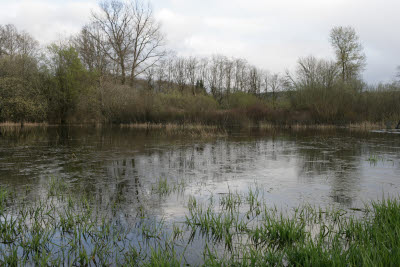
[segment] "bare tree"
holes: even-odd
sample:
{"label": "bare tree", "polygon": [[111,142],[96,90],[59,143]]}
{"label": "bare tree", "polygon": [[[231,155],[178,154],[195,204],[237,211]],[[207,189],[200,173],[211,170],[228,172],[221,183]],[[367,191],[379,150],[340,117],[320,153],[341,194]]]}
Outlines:
{"label": "bare tree", "polygon": [[204,85],[208,78],[208,74],[209,60],[208,58],[202,58],[199,60],[198,69],[198,77],[199,81],[198,82],[198,86],[202,88],[199,88],[205,92],[206,90],[207,89],[203,87],[206,85]]}
{"label": "bare tree", "polygon": [[19,32],[15,26],[11,24],[3,26],[0,25],[0,56],[5,55],[13,57],[13,56],[18,55],[33,57],[35,56],[38,49],[39,44],[32,36],[27,33],[23,31]]}
{"label": "bare tree", "polygon": [[359,38],[355,31],[352,27],[334,27],[331,31],[330,36],[330,40],[336,54],[337,64],[341,67],[341,71],[342,81],[345,82],[357,77],[365,67],[366,63],[366,58],[363,52],[363,47],[359,40]]}
{"label": "bare tree", "polygon": [[155,66],[153,66],[148,68],[147,68],[144,74],[147,82],[147,88],[149,91],[153,91],[155,88],[155,78],[157,71]]}
{"label": "bare tree", "polygon": [[173,74],[173,80],[178,87],[181,93],[184,91],[186,84],[185,67],[185,59],[182,57],[180,57],[176,59],[174,63]]}
{"label": "bare tree", "polygon": [[116,74],[121,75],[121,81],[123,85],[126,81],[126,76],[130,75],[130,84],[133,85],[134,81],[139,75],[144,74],[148,68],[152,68],[167,52],[163,49],[164,37],[161,31],[160,24],[155,21],[152,9],[149,4],[145,4],[144,0],[107,0],[100,3],[100,12],[96,13],[92,13],[93,24],[96,25],[95,29],[100,29],[100,35],[95,31],[89,31],[92,37],[96,39],[101,45],[103,50],[107,57],[117,64]]}
{"label": "bare tree", "polygon": [[300,84],[302,87],[313,88],[316,86],[317,80],[317,73],[318,63],[317,59],[313,56],[308,56],[310,57],[303,58],[299,58],[296,72],[297,78],[297,84]]}
{"label": "bare tree", "polygon": [[271,75],[269,79],[269,86],[271,90],[272,94],[273,102],[273,106],[275,110],[276,107],[276,93],[281,90],[282,84],[282,80],[281,76],[277,73]]}
{"label": "bare tree", "polygon": [[164,87],[164,85],[167,81],[167,75],[168,59],[163,59],[157,64],[155,74],[155,78],[157,87],[156,89],[160,92],[162,92]]}
{"label": "bare tree", "polygon": [[207,78],[206,80],[211,94],[215,97],[217,97],[217,92],[218,94],[217,88],[218,84],[218,62],[217,62],[214,57],[212,60],[210,60],[207,71]]}
{"label": "bare tree", "polygon": [[335,83],[337,80],[340,73],[339,74],[339,69],[336,63],[332,61],[328,60],[324,60],[322,59],[318,61],[318,68],[317,66],[318,72],[318,82],[328,89],[332,88]]}
{"label": "bare tree", "polygon": [[128,5],[130,12],[132,27],[133,29],[131,38],[132,42],[132,46],[131,50],[132,54],[131,71],[131,84],[133,84],[135,78],[156,64],[166,53],[165,49],[163,48],[164,42],[164,37],[161,31],[161,26],[154,18],[152,9],[149,4],[146,5],[139,0],[132,0]]}
{"label": "bare tree", "polygon": [[101,33],[98,27],[97,28],[95,23],[84,27],[81,31],[75,38],[73,41],[75,45],[76,49],[79,53],[82,62],[86,68],[90,71],[96,71],[102,76],[106,73],[108,65],[107,56],[102,47],[103,42]]}
{"label": "bare tree", "polygon": [[261,71],[257,68],[254,66],[253,65],[250,69],[249,74],[249,87],[248,92],[256,95],[260,93],[262,80],[261,75]]}
{"label": "bare tree", "polygon": [[271,75],[269,72],[270,71],[263,70],[262,77],[263,81],[262,86],[263,86],[265,95],[267,95],[268,91],[269,81],[269,79]]}
{"label": "bare tree", "polygon": [[18,34],[17,38],[18,42],[19,54],[23,55],[24,56],[36,57],[38,52],[39,42],[32,37],[31,35],[24,31],[23,31]]}
{"label": "bare tree", "polygon": [[186,75],[188,82],[188,83],[191,88],[193,96],[194,95],[196,94],[195,90],[196,76],[196,72],[198,63],[197,59],[193,57],[188,57],[190,58],[187,58],[185,63]]}
{"label": "bare tree", "polygon": [[226,93],[229,94],[231,93],[233,77],[234,66],[234,62],[232,60],[228,59],[226,59],[225,64],[225,70],[226,88]]}
{"label": "bare tree", "polygon": [[339,73],[338,65],[335,62],[322,59],[318,59],[313,56],[309,56],[304,58],[299,58],[296,70],[296,75],[292,76],[289,71],[286,71],[285,79],[288,89],[299,89],[332,88],[335,82],[337,81]]}
{"label": "bare tree", "polygon": [[235,59],[234,62],[235,73],[234,82],[235,91],[244,91],[244,87],[245,81],[244,83],[245,77],[247,75],[245,75],[247,67],[247,63],[246,60],[240,59]]}
{"label": "bare tree", "polygon": [[18,50],[18,37],[19,35],[17,30],[15,26],[10,24],[9,24],[0,28],[0,55],[4,55],[11,56],[11,57],[17,54]]}
{"label": "bare tree", "polygon": [[222,99],[223,94],[224,90],[225,80],[225,67],[226,57],[221,55],[215,55],[211,58],[211,62],[209,72],[209,79],[210,89],[213,96],[220,102]]}
{"label": "bare tree", "polygon": [[176,55],[171,56],[167,57],[166,66],[167,64],[166,74],[166,78],[168,85],[168,90],[169,90],[173,87],[174,75],[174,67],[175,63]]}
{"label": "bare tree", "polygon": [[5,46],[6,38],[4,28],[1,24],[0,26],[0,57],[6,54],[5,50]]}
{"label": "bare tree", "polygon": [[128,60],[128,56],[131,51],[132,43],[132,36],[133,32],[132,21],[133,19],[127,7],[125,2],[114,0],[110,1],[104,1],[100,3],[100,12],[98,13],[92,12],[92,16],[93,22],[101,31],[104,36],[104,40],[100,39],[100,36],[92,34],[92,37],[97,38],[97,40],[101,45],[104,52],[110,59],[118,65],[117,74],[121,74],[121,83],[125,85],[126,79],[127,66]]}

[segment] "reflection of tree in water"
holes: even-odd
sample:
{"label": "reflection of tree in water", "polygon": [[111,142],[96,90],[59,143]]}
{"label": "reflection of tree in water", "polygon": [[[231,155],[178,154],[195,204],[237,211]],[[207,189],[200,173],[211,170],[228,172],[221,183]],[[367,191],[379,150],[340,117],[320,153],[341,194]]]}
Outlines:
{"label": "reflection of tree in water", "polygon": [[[139,177],[144,184],[154,183],[158,178],[166,178],[174,181],[195,177],[196,182],[203,179],[218,182],[235,179],[239,173],[250,172],[263,166],[265,160],[270,159],[272,151],[272,157],[278,153],[272,142],[263,140],[259,142],[258,140],[240,142],[218,141],[206,143],[182,145],[175,147],[170,147],[163,149],[150,149],[144,153],[139,153],[133,156],[135,163],[136,173],[131,175]],[[122,169],[126,168],[123,163],[114,163],[107,168],[118,169]],[[119,174],[119,176],[127,174]],[[122,165],[122,167],[116,167]]]}
{"label": "reflection of tree in water", "polygon": [[[131,194],[136,199],[139,204],[141,203],[141,198],[140,194],[142,194],[140,180],[136,172],[135,165],[135,158],[125,159],[113,161],[108,167],[108,174],[109,178],[115,181],[115,200],[124,199],[126,195]],[[132,187],[132,192],[129,192],[129,188],[130,184]]]}
{"label": "reflection of tree in water", "polygon": [[[43,177],[43,183],[48,176],[49,170],[54,174],[71,181],[76,193],[84,192],[93,196],[100,207],[104,206],[111,202],[117,203],[122,214],[134,216],[139,206],[145,207],[148,212],[162,213],[166,199],[151,193],[151,187],[160,179],[167,179],[171,182],[190,179],[192,184],[224,184],[228,181],[247,180],[251,183],[260,178],[266,185],[275,179],[284,186],[289,179],[306,183],[328,184],[332,200],[349,206],[357,193],[361,182],[360,166],[365,159],[365,155],[380,154],[379,149],[396,154],[398,150],[371,144],[383,142],[381,137],[373,141],[368,137],[331,134],[323,135],[292,134],[288,135],[278,133],[257,138],[245,137],[232,137],[224,139],[202,141],[166,136],[156,136],[146,135],[142,132],[124,129],[73,128],[49,128],[42,130],[36,129],[30,132],[27,127],[16,137],[11,136],[0,152],[2,157],[0,164],[13,164],[19,168],[2,169],[2,173],[12,178],[7,180],[17,184],[17,171],[26,170],[30,177]],[[387,142],[387,146],[398,146],[399,140]],[[21,155],[19,162],[9,155]],[[32,179],[27,182],[19,180],[23,183],[34,183],[38,180]],[[288,172],[290,168],[299,172],[292,174]],[[275,177],[277,174],[285,177]]]}
{"label": "reflection of tree in water", "polygon": [[335,202],[350,206],[352,205],[354,199],[357,195],[357,191],[359,191],[362,180],[361,166],[365,160],[365,155],[376,154],[376,149],[371,144],[371,140],[365,139],[365,136],[352,136],[354,137],[345,136],[338,138],[337,136],[327,137],[316,136],[311,139],[304,140],[300,140],[297,145],[298,147],[297,151],[299,155],[299,178],[308,183],[325,183],[331,185],[331,197]]}

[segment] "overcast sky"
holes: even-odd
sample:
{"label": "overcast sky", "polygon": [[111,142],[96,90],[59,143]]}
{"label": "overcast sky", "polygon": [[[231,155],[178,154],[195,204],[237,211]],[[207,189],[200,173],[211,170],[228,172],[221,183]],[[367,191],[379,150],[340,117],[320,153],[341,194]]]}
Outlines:
{"label": "overcast sky", "polygon": [[[286,69],[293,69],[298,58],[310,55],[334,59],[333,51],[329,43],[329,30],[335,26],[351,26],[355,28],[363,43],[368,65],[363,77],[369,82],[389,81],[393,78],[396,66],[400,64],[400,0],[233,0],[151,0],[157,19],[161,20],[168,42],[168,46],[180,55],[206,56],[218,53],[247,59],[250,63],[273,72],[282,72]],[[91,10],[97,7],[98,0],[0,0],[0,24],[13,23],[20,29],[26,30],[42,43],[50,42],[77,32],[88,20]]]}

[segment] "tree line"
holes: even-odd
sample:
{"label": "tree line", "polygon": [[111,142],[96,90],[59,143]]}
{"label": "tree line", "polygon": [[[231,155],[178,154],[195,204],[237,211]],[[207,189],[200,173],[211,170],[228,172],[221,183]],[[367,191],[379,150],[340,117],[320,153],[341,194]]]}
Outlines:
{"label": "tree line", "polygon": [[[245,59],[216,55],[208,57],[181,57],[166,49],[165,36],[159,23],[155,20],[151,6],[140,0],[108,0],[100,3],[99,10],[92,12],[90,21],[78,34],[43,48],[28,32],[20,31],[13,25],[0,25],[0,121],[65,123],[82,122],[109,122],[113,123],[148,122],[195,122],[211,124],[229,124],[266,121],[277,123],[344,123],[364,121],[383,121],[400,119],[400,85],[400,81],[372,86],[362,81],[362,72],[367,64],[360,38],[352,27],[334,27],[330,33],[329,38],[336,60],[319,59],[312,56],[299,58],[295,72],[273,73],[248,63]],[[400,80],[400,67],[396,78]]]}

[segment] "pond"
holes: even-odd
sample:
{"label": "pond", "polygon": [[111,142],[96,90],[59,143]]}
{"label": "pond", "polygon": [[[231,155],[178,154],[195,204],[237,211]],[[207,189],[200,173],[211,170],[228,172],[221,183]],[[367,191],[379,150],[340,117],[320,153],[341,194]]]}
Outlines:
{"label": "pond", "polygon": [[[188,202],[192,197],[206,201],[229,193],[248,194],[250,188],[257,188],[268,207],[274,207],[280,210],[290,210],[304,204],[321,207],[334,207],[347,211],[361,210],[370,201],[398,195],[400,184],[400,136],[384,132],[354,132],[346,130],[327,130],[319,131],[303,130],[237,131],[222,137],[209,137],[163,134],[162,130],[151,131],[113,127],[50,127],[2,128],[0,140],[0,185],[21,193],[29,186],[31,199],[44,197],[48,192],[48,181],[55,178],[67,183],[73,193],[79,195],[84,193],[90,195],[99,210],[105,209],[106,203],[118,202],[118,206],[112,215],[114,223],[120,225],[130,225],[147,224],[162,221],[172,229],[172,224],[182,222],[187,215]],[[204,237],[199,236],[191,245],[192,253],[190,262],[201,263],[201,253],[194,253],[201,245]]]}

